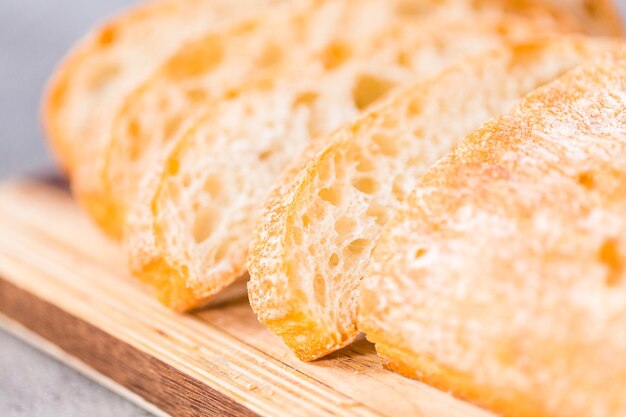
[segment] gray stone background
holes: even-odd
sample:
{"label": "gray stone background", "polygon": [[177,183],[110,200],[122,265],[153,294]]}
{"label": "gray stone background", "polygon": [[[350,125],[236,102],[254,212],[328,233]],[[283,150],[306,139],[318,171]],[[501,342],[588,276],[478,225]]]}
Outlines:
{"label": "gray stone background", "polygon": [[[39,120],[39,103],[42,87],[54,66],[72,43],[82,35],[95,21],[132,2],[128,0],[0,0],[0,178],[49,169],[53,163],[43,141]],[[143,416],[148,414],[67,367],[37,351],[6,333],[0,330],[0,417],[76,416]],[[626,11],[626,0],[619,0],[622,11]]]}

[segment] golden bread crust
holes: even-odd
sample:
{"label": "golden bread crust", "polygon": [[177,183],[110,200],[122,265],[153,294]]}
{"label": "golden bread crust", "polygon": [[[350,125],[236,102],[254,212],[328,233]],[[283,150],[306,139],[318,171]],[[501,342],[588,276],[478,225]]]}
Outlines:
{"label": "golden bread crust", "polygon": [[626,317],[626,252],[623,240],[626,228],[626,54],[622,47],[618,52],[578,68],[526,97],[513,110],[480,128],[426,173],[384,232],[360,288],[359,326],[379,348],[389,367],[411,377],[422,378],[485,407],[508,416],[605,417],[626,414],[626,364],[615,359],[626,355],[626,341],[623,330]]}

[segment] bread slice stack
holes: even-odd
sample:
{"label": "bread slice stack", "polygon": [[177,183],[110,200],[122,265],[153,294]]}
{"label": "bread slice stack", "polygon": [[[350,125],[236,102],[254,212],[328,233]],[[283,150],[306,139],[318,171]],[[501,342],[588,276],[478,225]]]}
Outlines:
{"label": "bread slice stack", "polygon": [[[62,167],[73,179],[73,188],[80,190],[93,187],[99,180],[98,163],[102,159],[112,121],[125,96],[139,85],[188,39],[192,38],[212,27],[226,26],[227,22],[268,7],[272,0],[154,0],[145,3],[104,23],[78,44],[65,59],[50,82],[44,105],[44,123],[54,151]],[[106,225],[108,213],[91,210],[91,205],[86,207],[98,223]]]}
{"label": "bread slice stack", "polygon": [[[78,196],[92,213],[105,213],[99,222],[114,236],[121,237],[127,211],[137,195],[140,180],[147,169],[156,164],[168,143],[208,105],[254,73],[276,65],[286,60],[304,62],[313,54],[341,54],[342,45],[329,46],[329,39],[335,38],[340,30],[352,47],[365,41],[391,18],[392,8],[381,1],[348,1],[301,0],[269,8],[261,13],[239,21],[225,29],[210,28],[200,36],[188,41],[151,76],[127,96],[113,120],[97,181],[77,187]],[[370,26],[365,31],[362,27],[362,21],[370,21]]]}
{"label": "bread slice stack", "polygon": [[622,359],[626,352],[626,169],[626,48],[614,54],[581,67],[527,96],[509,111],[473,132],[451,153],[426,172],[409,198],[401,204],[377,246],[361,286],[359,324],[378,350],[386,367],[445,389],[505,415],[526,416],[626,416],[626,363]]}
{"label": "bread slice stack", "polygon": [[[408,17],[400,15],[371,36],[366,48],[360,48],[340,33],[330,41],[331,45],[342,45],[347,54],[344,59],[329,65],[325,55],[311,56],[304,67],[301,63],[280,65],[234,89],[222,100],[215,100],[204,116],[186,129],[176,141],[173,151],[166,157],[153,195],[140,202],[133,211],[131,222],[134,228],[126,240],[134,272],[157,289],[160,299],[169,306],[180,311],[200,306],[225,287],[245,273],[248,249],[259,210],[277,176],[308,143],[327,140],[318,137],[348,121],[388,91],[413,79],[424,79],[466,55],[485,50],[513,39],[524,38],[537,33],[559,31],[560,25],[552,20],[538,24],[493,8],[478,9],[441,15],[436,6],[432,12]],[[393,7],[392,2],[384,1],[386,7]]]}
{"label": "bread slice stack", "polygon": [[574,67],[617,46],[615,42],[573,38],[556,37],[508,46],[465,61],[445,71],[435,78],[412,86],[323,139],[321,147],[317,145],[277,183],[257,227],[249,258],[250,283],[249,288],[250,301],[260,320],[276,333],[304,360],[316,359],[350,343],[357,335],[358,286],[383,228],[422,175],[436,160],[444,156],[462,138],[490,119],[505,111],[527,93]]}
{"label": "bread slice stack", "polygon": [[626,368],[610,361],[626,355],[622,326],[626,325],[624,233],[626,121],[626,47],[621,41],[573,34],[621,34],[621,27],[609,0],[236,0],[154,0],[108,22],[74,50],[53,79],[45,105],[47,127],[53,147],[70,176],[73,191],[96,223],[123,243],[133,274],[153,287],[161,302],[179,312],[197,309],[249,271],[248,297],[259,319],[303,360],[314,360],[349,344],[362,330],[376,345],[385,366],[511,416],[612,416],[626,413]]}

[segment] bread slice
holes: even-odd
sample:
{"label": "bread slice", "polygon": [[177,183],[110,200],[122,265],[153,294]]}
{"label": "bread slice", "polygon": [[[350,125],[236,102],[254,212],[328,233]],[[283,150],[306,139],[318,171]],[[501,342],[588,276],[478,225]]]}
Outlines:
{"label": "bread slice", "polygon": [[[173,141],[183,129],[214,100],[252,74],[285,61],[304,63],[312,59],[326,59],[328,65],[333,65],[367,47],[370,40],[392,21],[431,13],[435,10],[459,15],[467,8],[476,7],[466,0],[444,0],[445,6],[433,7],[434,1],[396,0],[299,0],[254,16],[226,30],[211,30],[187,43],[152,75],[129,95],[117,113],[105,140],[108,144],[102,156],[98,175],[78,175],[74,185],[76,194],[92,217],[113,236],[120,236],[128,208],[136,198],[139,183],[146,170],[158,160],[169,142]],[[530,15],[537,8],[528,1],[512,6]],[[478,4],[488,5],[494,1],[479,0]],[[539,13],[546,14],[545,8],[541,8]],[[333,38],[341,41],[333,45]],[[89,166],[89,173],[95,171]]]}
{"label": "bread slice", "polygon": [[386,366],[414,378],[418,378],[508,416],[608,417],[626,415],[626,362],[618,359],[626,357],[626,216],[626,48],[575,70],[529,95],[508,112],[468,136],[462,144],[428,171],[383,234],[361,286],[359,322],[384,359]]}
{"label": "bread slice", "polygon": [[492,117],[505,110],[523,95],[587,59],[615,46],[614,42],[575,37],[555,37],[506,46],[453,67],[432,80],[419,83],[399,93],[382,105],[334,132],[289,171],[275,187],[263,211],[249,255],[249,294],[251,303],[259,318],[304,360],[316,359],[351,342],[358,333],[356,323],[358,286],[383,227],[426,169],[451,149],[457,141]]}
{"label": "bread slice", "polygon": [[[362,51],[348,43],[343,43],[353,54],[338,65],[328,66],[323,56],[313,57],[306,64],[285,65],[275,68],[234,90],[228,98],[215,103],[202,119],[184,133],[162,165],[164,169],[158,176],[158,188],[135,208],[126,242],[134,273],[155,286],[161,301],[179,311],[199,306],[246,271],[247,252],[256,216],[276,176],[302,149],[311,139],[349,120],[395,85],[432,74],[465,55],[493,47],[511,39],[523,38],[535,33],[558,30],[554,22],[539,24],[492,9],[472,12],[467,9],[460,13],[438,13],[438,9],[433,9],[437,16],[399,17],[370,42],[358,42],[369,47]],[[330,44],[342,44],[341,35]]]}
{"label": "bread slice", "polygon": [[272,0],[157,0],[146,2],[103,23],[73,49],[57,70],[50,82],[44,102],[44,123],[52,146],[62,167],[74,179],[90,184],[97,180],[95,166],[108,139],[109,125],[124,96],[148,76],[187,39],[195,36],[211,27],[223,26],[240,16],[244,16],[266,7]]}

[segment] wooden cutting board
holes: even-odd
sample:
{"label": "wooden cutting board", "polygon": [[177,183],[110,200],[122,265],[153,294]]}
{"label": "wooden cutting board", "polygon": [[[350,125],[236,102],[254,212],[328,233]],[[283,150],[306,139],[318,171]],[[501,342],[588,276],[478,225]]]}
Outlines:
{"label": "wooden cutting board", "polygon": [[248,304],[243,283],[202,311],[186,315],[173,314],[152,298],[149,289],[128,276],[123,255],[117,244],[102,236],[79,211],[62,181],[20,180],[0,184],[0,322],[5,327],[155,412],[175,416],[219,415],[232,416],[371,416],[486,417],[490,414],[421,383],[398,376],[381,368],[372,345],[363,339],[325,359],[310,363],[299,362],[278,338],[258,323]]}

